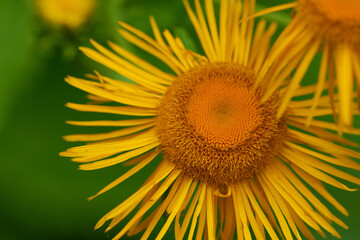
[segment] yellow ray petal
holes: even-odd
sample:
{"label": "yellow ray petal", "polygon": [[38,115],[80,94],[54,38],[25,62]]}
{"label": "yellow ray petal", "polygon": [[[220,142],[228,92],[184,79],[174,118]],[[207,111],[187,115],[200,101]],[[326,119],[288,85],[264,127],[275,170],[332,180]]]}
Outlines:
{"label": "yellow ray petal", "polygon": [[152,16],[150,16],[150,21],[153,32],[155,38],[157,43],[162,47],[165,49],[168,48],[168,47],[165,42],[163,38],[156,22],[154,17]]}
{"label": "yellow ray petal", "polygon": [[84,142],[98,141],[102,140],[111,139],[128,135],[138,132],[151,127],[154,126],[154,123],[148,123],[150,124],[145,124],[138,126],[130,127],[106,133],[92,134],[80,134],[64,136],[63,138],[67,141],[86,141]]}
{"label": "yellow ray petal", "polygon": [[164,213],[170,202],[171,201],[173,200],[175,195],[180,191],[179,187],[179,185],[181,189],[182,179],[182,178],[180,175],[176,180],[174,184],[171,188],[171,189],[165,199],[157,209],[155,214],[141,238],[141,240],[148,239],[149,236],[158,222],[159,222],[159,220]]}
{"label": "yellow ray petal", "polygon": [[177,200],[177,202],[176,202],[173,210],[168,217],[165,223],[157,236],[155,240],[159,240],[162,239],[165,234],[170,226],[170,225],[178,212],[186,196],[188,190],[192,181],[193,180],[189,179],[185,178],[182,183],[178,192],[175,197]]}
{"label": "yellow ray petal", "polygon": [[196,225],[197,225],[197,220],[203,208],[205,198],[206,194],[206,184],[200,184],[199,188],[200,194],[200,196],[194,213],[192,217],[192,221],[191,226],[189,231],[188,240],[192,240],[193,238],[194,233]]}
{"label": "yellow ray petal", "polygon": [[95,154],[99,154],[116,153],[130,150],[138,148],[149,144],[154,142],[158,140],[156,136],[149,137],[144,135],[144,137],[136,137],[131,139],[116,141],[100,143],[95,143],[71,148],[61,154],[63,156],[79,157],[83,156],[87,156]]}
{"label": "yellow ray petal", "polygon": [[265,240],[265,237],[260,230],[260,228],[257,223],[253,214],[253,210],[250,205],[248,197],[246,193],[246,191],[243,185],[245,185],[240,183],[237,187],[238,193],[240,193],[244,206],[247,217],[248,218],[253,231],[256,237],[256,239],[261,240],[261,239]]}
{"label": "yellow ray petal", "polygon": [[228,44],[227,43],[229,37],[227,34],[227,28],[228,22],[227,20],[232,9],[229,9],[229,4],[228,0],[224,0],[220,2],[220,13],[219,30],[220,44],[220,48],[218,48],[218,52],[217,54],[220,61],[224,61],[225,59],[226,48]]}
{"label": "yellow ray petal", "polygon": [[[118,63],[119,67],[121,67],[122,71],[127,70],[139,76],[140,77],[148,80],[147,84],[152,84],[149,82],[152,82],[162,84],[169,85],[169,81],[161,78],[162,77],[153,74],[149,72],[145,71],[131,63],[123,59],[109,50],[102,46],[92,39],[90,39],[91,44],[102,54],[113,61],[117,63]],[[154,86],[156,86],[155,83]]]}
{"label": "yellow ray petal", "polygon": [[110,59],[104,56],[98,52],[89,48],[86,48],[82,47],[80,48],[79,48],[83,53],[91,59],[109,68],[130,79],[145,87],[158,93],[162,94],[166,91],[166,87],[162,85],[152,82],[141,76],[122,67],[117,63]]}
{"label": "yellow ray petal", "polygon": [[[318,223],[323,223],[322,226],[324,225],[328,226],[314,210],[310,206],[303,198],[299,198],[292,195],[300,196],[296,190],[292,189],[291,193],[289,193],[285,190],[290,190],[290,189],[282,187],[280,183],[275,180],[274,176],[270,175],[268,171],[262,176],[267,183],[267,185],[273,194],[276,199],[281,197],[288,203],[304,222],[317,231],[321,231],[320,227],[319,227]],[[279,199],[279,204],[280,208],[284,208],[286,210],[283,204],[282,200]],[[285,217],[289,217],[288,212],[284,212]],[[293,231],[296,229],[292,227]],[[298,234],[297,229],[295,233]],[[336,232],[334,229],[330,229],[333,230]],[[291,228],[291,224],[290,225]]]}
{"label": "yellow ray petal", "polygon": [[303,59],[295,73],[287,90],[283,97],[281,99],[281,103],[277,114],[278,118],[280,118],[286,110],[288,103],[292,97],[294,92],[295,92],[298,87],[300,82],[305,74],[305,73],[307,69],[314,57],[319,48],[321,41],[317,40],[310,46],[309,50],[305,55]]}
{"label": "yellow ray petal", "polygon": [[333,186],[347,191],[354,191],[354,189],[351,189],[346,186],[333,178],[322,172],[303,162],[303,159],[298,157],[298,152],[294,152],[287,149],[283,149],[284,158],[288,160],[291,165],[291,166],[295,165],[301,168],[301,169],[305,171],[316,178]]}
{"label": "yellow ray petal", "polygon": [[273,227],[275,226],[276,229],[281,238],[281,239],[285,240],[284,235],[282,230],[281,230],[276,217],[271,209],[271,207],[268,199],[265,192],[262,188],[260,183],[258,182],[257,178],[255,178],[254,181],[250,181],[250,185],[252,190],[253,190],[254,194],[259,202],[260,205],[264,212],[267,216],[267,218]]}
{"label": "yellow ray petal", "polygon": [[[158,183],[165,178],[167,178],[161,186],[165,186],[162,189],[161,187],[155,192],[156,197],[160,197],[168,188],[180,173],[179,171],[173,171],[174,165],[167,161],[162,161],[149,179],[151,179],[145,184],[131,196],[116,207],[99,220],[94,229],[96,229],[102,226],[106,221],[115,217],[125,210],[133,205],[133,202],[135,202],[139,199],[143,199],[146,194]],[[154,203],[156,201],[148,201]]]}
{"label": "yellow ray petal", "polygon": [[151,45],[161,52],[161,54],[167,58],[167,62],[164,63],[169,64],[168,62],[171,62],[171,64],[176,66],[176,67],[182,71],[184,71],[186,70],[182,64],[176,59],[170,51],[168,51],[161,46],[153,39],[141,31],[123,22],[119,22],[119,23],[123,28],[139,37],[144,40]]}
{"label": "yellow ray petal", "polygon": [[101,106],[85,104],[67,103],[66,106],[73,109],[78,111],[91,112],[107,113],[123,115],[138,116],[154,116],[157,114],[156,111],[157,110],[144,108],[134,107],[125,107],[119,106],[121,107],[111,106]]}
{"label": "yellow ray petal", "polygon": [[[205,225],[206,221],[206,217],[207,201],[204,201],[200,214],[198,226],[197,230],[196,239],[194,240],[201,240],[205,238],[206,239],[204,236]],[[205,230],[205,235],[206,237],[207,233]]]}
{"label": "yellow ray petal", "polygon": [[348,213],[344,207],[333,197],[329,194],[321,182],[317,179],[304,171],[298,167],[294,166],[292,166],[292,167],[297,174],[312,187],[330,203],[343,214],[348,217]]}
{"label": "yellow ray petal", "polygon": [[93,196],[88,198],[89,201],[100,195],[105,192],[113,188],[130,177],[136,173],[144,167],[154,159],[154,158],[160,153],[156,151],[152,151],[148,153],[139,157],[141,160],[141,162],[134,167],[132,169],[128,171],[120,177],[115,180],[102,189],[97,193]]}
{"label": "yellow ray petal", "polygon": [[328,164],[322,162],[308,155],[304,154],[301,152],[296,150],[296,154],[299,154],[299,157],[301,157],[304,163],[305,163],[324,172],[356,184],[360,185],[360,179],[353,176],[349,174],[339,170],[333,167]]}
{"label": "yellow ray petal", "polygon": [[194,197],[191,202],[189,209],[188,209],[184,219],[181,226],[180,230],[179,239],[183,239],[184,236],[188,228],[191,218],[194,214],[195,209],[196,205],[199,200],[200,195],[201,191],[202,188],[199,187],[196,191],[196,193]]}
{"label": "yellow ray petal", "polygon": [[242,239],[242,236],[239,236],[239,234],[243,234],[244,238],[247,240],[251,240],[252,238],[249,228],[247,215],[246,214],[244,205],[241,196],[236,187],[237,186],[232,186],[232,194],[234,205],[236,220],[237,226],[237,230],[242,230],[238,232],[238,239]]}
{"label": "yellow ray petal", "polygon": [[339,44],[335,51],[335,61],[337,80],[338,88],[340,99],[339,98],[340,106],[340,112],[339,114],[341,118],[341,122],[346,126],[352,126],[352,111],[351,107],[353,100],[353,94],[352,96],[353,88],[353,78],[352,57],[351,49],[345,44]]}
{"label": "yellow ray petal", "polygon": [[337,165],[345,167],[352,168],[359,170],[360,170],[360,165],[354,161],[353,161],[350,159],[339,159],[328,156],[325,155],[311,150],[307,148],[305,148],[299,145],[286,141],[285,144],[290,147],[290,148],[299,150],[299,151],[311,156],[315,157],[327,162]]}
{"label": "yellow ray petal", "polygon": [[[294,221],[296,225],[300,231],[304,236],[307,240],[316,240],[312,234],[308,229],[306,225],[304,223],[299,217],[292,209],[291,206],[290,206],[286,203],[292,218]],[[324,233],[322,232],[318,232],[321,236],[325,237]]]}
{"label": "yellow ray petal", "polygon": [[246,182],[245,181],[243,185],[247,195],[253,207],[253,208],[257,215],[258,216],[260,217],[262,223],[265,227],[271,238],[271,239],[275,240],[279,239],[278,238],[272,227],[269,222],[263,211],[257,202],[255,198],[254,194],[251,189],[248,183]]}
{"label": "yellow ray petal", "polygon": [[175,76],[169,73],[167,73],[163,72],[163,71],[140,58],[118,45],[114,43],[110,42],[108,42],[108,44],[116,53],[132,62],[148,72],[153,73],[162,78],[166,80],[167,80],[168,84],[169,84],[174,80]]}
{"label": "yellow ray petal", "polygon": [[[190,184],[191,186],[188,191],[182,205],[181,206],[180,211],[183,211],[184,209],[187,205],[190,197],[191,197],[195,187],[196,187],[197,183],[198,182],[193,182]],[[177,201],[176,197],[175,199],[174,197],[166,209],[166,213],[170,214],[172,212]],[[193,183],[195,184],[192,184]]]}
{"label": "yellow ray petal", "polygon": [[[231,197],[228,197],[223,199],[224,200],[225,214],[224,218],[225,217],[224,221],[225,221],[223,230],[220,234],[221,239],[232,239],[234,235],[236,226],[236,223],[234,205],[233,201]],[[240,231],[240,230],[241,229],[237,230]],[[242,233],[241,236],[243,236]]]}
{"label": "yellow ray petal", "polygon": [[334,142],[341,143],[345,145],[356,147],[359,145],[346,139],[338,135],[324,129],[324,127],[318,127],[312,126],[306,127],[306,125],[302,124],[289,120],[288,122],[290,126],[291,125],[297,127],[307,132],[309,132],[315,135],[319,138],[325,139],[328,141]]}
{"label": "yellow ray petal", "polygon": [[[303,30],[303,29],[299,23],[299,22],[294,19],[280,35],[277,39],[277,40],[272,47],[270,52],[266,61],[263,65],[258,75],[259,75],[259,79],[263,79],[270,67],[277,58],[278,60],[278,55],[282,53],[284,50],[289,44],[291,42],[298,37],[298,36]],[[255,87],[258,87],[257,86],[260,82],[256,81]]]}
{"label": "yellow ray petal", "polygon": [[94,121],[66,121],[67,125],[68,124],[79,126],[124,126],[133,126],[140,125],[148,123],[154,122],[154,118],[144,118],[144,119],[124,120],[118,120],[112,121],[114,120],[106,121],[108,120]]}
{"label": "yellow ray petal", "polygon": [[297,227],[294,222],[291,216],[288,205],[286,204],[286,200],[283,198],[281,194],[271,187],[269,187],[269,188],[273,195],[276,200],[279,207],[284,216],[287,221],[290,228],[294,234],[297,239],[301,239],[301,237],[298,231]]}
{"label": "yellow ray petal", "polygon": [[328,218],[344,228],[347,229],[347,226],[339,219],[332,214],[312,193],[299,179],[290,169],[281,162],[280,161],[276,161],[275,165],[278,169],[275,174],[281,178],[282,178],[282,182],[286,182],[285,177],[295,186],[304,197],[309,200],[312,204],[323,216]]}
{"label": "yellow ray petal", "polygon": [[215,237],[216,231],[216,225],[214,224],[215,220],[214,218],[217,217],[217,212],[218,211],[214,212],[214,192],[213,188],[209,186],[207,189],[206,200],[207,198],[207,215],[206,213],[207,219],[207,220],[208,240],[215,240],[216,236]]}
{"label": "yellow ray petal", "polygon": [[283,5],[278,5],[273,7],[269,7],[265,9],[259,11],[254,14],[253,14],[246,18],[242,19],[239,23],[250,20],[250,19],[254,19],[258,17],[266,15],[272,13],[285,10],[287,9],[294,8],[298,5],[298,2],[290,2],[292,3],[281,4]]}
{"label": "yellow ray petal", "polygon": [[177,44],[174,38],[171,34],[170,31],[166,30],[163,33],[167,41],[168,42],[171,49],[175,54],[176,56],[180,61],[184,69],[184,71],[187,71],[190,67],[190,66],[186,59],[185,52],[186,51],[182,51]]}
{"label": "yellow ray petal", "polygon": [[135,215],[126,225],[113,239],[120,239],[130,228],[136,224],[141,217],[151,208],[164,193],[170,186],[178,176],[179,172],[177,171],[173,171],[166,179],[163,183],[157,190],[151,198],[143,205],[141,209],[139,209]]}
{"label": "yellow ray petal", "polygon": [[129,42],[149,53],[159,59],[170,67],[176,74],[180,74],[182,71],[178,66],[171,61],[169,61],[168,57],[161,51],[146,42],[135,36],[127,31],[120,29],[119,32],[121,36],[122,36]]}
{"label": "yellow ray petal", "polygon": [[148,98],[148,101],[144,101],[125,96],[124,94],[122,95],[117,94],[113,92],[103,88],[97,87],[85,81],[81,81],[78,79],[71,77],[66,78],[66,80],[69,84],[75,87],[92,94],[117,102],[128,105],[133,106],[148,108],[157,108],[159,104],[159,99],[152,99]]}
{"label": "yellow ray petal", "polygon": [[313,103],[311,107],[311,112],[307,118],[306,122],[306,126],[309,126],[311,122],[316,108],[318,104],[324,87],[326,76],[328,65],[329,52],[330,48],[328,44],[324,44],[323,54],[320,65],[318,80],[317,85],[317,89],[313,98]]}
{"label": "yellow ray petal", "polygon": [[79,166],[80,171],[81,170],[93,170],[107,167],[115,165],[123,162],[140,155],[160,145],[160,141],[156,141],[154,142],[139,148],[119,155],[115,157],[91,163],[84,164]]}
{"label": "yellow ray petal", "polygon": [[293,239],[291,232],[287,223],[282,212],[279,207],[277,202],[272,193],[268,187],[268,185],[264,179],[260,176],[258,176],[257,179],[258,181],[265,193],[270,205],[276,216],[281,228],[281,231],[284,235],[286,239]]}
{"label": "yellow ray petal", "polygon": [[71,160],[74,162],[83,163],[90,162],[102,159],[109,157],[113,155],[112,153],[108,154],[98,155],[83,157],[73,158]]}
{"label": "yellow ray petal", "polygon": [[288,129],[289,135],[294,136],[295,139],[299,139],[304,142],[311,146],[313,146],[318,149],[330,153],[336,154],[340,154],[351,157],[360,158],[360,153],[351,150],[338,145],[326,140],[303,133],[300,132],[293,129]]}
{"label": "yellow ray petal", "polygon": [[[338,130],[338,126],[336,124],[329,122],[325,121],[317,120],[312,119],[311,124],[312,126],[319,127],[331,130],[336,131]],[[345,133],[356,135],[360,135],[360,129],[356,128],[351,128],[344,126],[343,131]],[[307,119],[296,117],[290,117],[288,118],[292,121],[300,122],[298,123],[304,124],[306,120]],[[328,96],[325,97],[328,98]]]}
{"label": "yellow ray petal", "polygon": [[213,39],[214,46],[217,52],[219,52],[220,47],[220,43],[219,36],[217,28],[217,23],[215,17],[213,2],[212,0],[205,0],[205,4],[206,14],[211,35],[212,41]]}
{"label": "yellow ray petal", "polygon": [[[210,36],[208,35],[209,33],[206,34],[207,29],[205,29],[199,21],[202,21],[202,15],[198,13],[200,19],[197,19],[196,15],[195,14],[192,10],[189,3],[188,4],[188,0],[183,0],[183,2],[189,17],[192,23],[201,43],[203,49],[208,59],[213,62],[216,61],[216,56],[215,51],[212,45]],[[195,6],[197,6],[197,1],[195,1]],[[197,10],[198,12],[198,7]]]}

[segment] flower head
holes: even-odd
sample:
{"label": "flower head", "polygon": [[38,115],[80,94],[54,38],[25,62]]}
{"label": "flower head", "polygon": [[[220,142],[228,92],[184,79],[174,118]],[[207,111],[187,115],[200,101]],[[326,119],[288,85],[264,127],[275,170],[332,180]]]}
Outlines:
{"label": "flower head", "polygon": [[[98,192],[93,198],[116,186],[139,171],[162,153],[163,159],[145,183],[132,195],[104,216],[96,225],[97,229],[109,221],[108,231],[134,212],[131,218],[113,239],[118,239],[127,233],[131,235],[144,231],[141,239],[148,239],[161,217],[167,212],[166,221],[155,239],[161,239],[174,221],[176,239],[199,239],[206,235],[208,239],[232,239],[235,234],[240,239],[251,239],[251,231],[258,240],[266,238],[265,230],[272,239],[300,237],[300,231],[307,239],[314,239],[308,227],[314,229],[323,236],[325,230],[335,236],[340,237],[331,222],[347,228],[304,184],[301,179],[308,183],[321,195],[343,214],[347,215],[346,210],[324,189],[323,182],[348,191],[352,190],[331,176],[360,184],[359,179],[337,169],[333,165],[356,169],[360,168],[351,158],[360,158],[360,154],[334,142],[352,144],[328,130],[335,130],[337,125],[315,119],[310,127],[305,126],[306,117],[311,111],[312,100],[288,100],[285,106],[281,103],[288,98],[287,86],[299,76],[288,81],[288,77],[297,65],[297,61],[290,61],[287,68],[269,68],[269,62],[275,61],[276,49],[269,50],[270,40],[275,31],[275,25],[266,26],[264,21],[259,22],[254,30],[254,20],[238,22],[254,13],[255,1],[221,1],[219,25],[215,19],[212,0],[205,0],[205,15],[199,0],[195,0],[195,13],[188,2],[183,1],[204,51],[204,55],[187,50],[181,40],[166,30],[161,34],[153,18],[150,19],[155,39],[124,23],[120,32],[125,39],[163,61],[172,71],[166,72],[143,60],[114,43],[109,43],[111,51],[91,40],[96,50],[80,48],[87,56],[133,81],[128,83],[103,76],[97,72],[89,76],[90,80],[68,77],[68,83],[89,93],[93,104],[80,104],[68,103],[69,107],[79,111],[109,113],[132,117],[128,119],[109,121],[69,121],[70,124],[85,126],[113,126],[122,128],[108,133],[72,135],[64,138],[69,141],[83,141],[89,144],[69,149],[60,154],[82,164],[79,169],[88,170],[98,169],[121,163],[134,166],[126,173]],[[314,113],[317,117],[331,114],[331,105],[325,95],[318,100],[322,110]],[[294,96],[306,96],[315,92],[315,86],[294,89]],[[360,130],[352,130],[355,134],[360,134]]]}
{"label": "flower head", "polygon": [[[321,95],[324,90],[328,89],[334,117],[338,124],[340,132],[347,127],[352,127],[353,123],[353,116],[359,113],[360,105],[360,89],[354,94],[354,90],[360,83],[360,16],[359,12],[360,6],[360,2],[356,0],[341,1],[337,0],[299,0],[293,4],[288,5],[294,7],[296,13],[291,22],[277,40],[278,52],[279,56],[286,54],[288,59],[297,58],[304,67],[298,70],[298,74],[303,76],[314,56],[311,52],[318,51],[322,52],[321,63],[318,79],[317,89],[314,95],[312,110],[308,117],[307,125],[310,125],[311,121],[318,106]],[[294,81],[289,89],[289,99],[294,90],[299,84],[301,77],[298,81]],[[338,101],[333,94],[337,91],[339,95]],[[357,94],[357,106],[355,100]],[[275,7],[274,10],[280,7]]]}
{"label": "flower head", "polygon": [[40,14],[43,19],[51,24],[56,25],[63,26],[67,27],[71,29],[77,29],[86,22],[94,10],[96,0],[36,0],[36,5]]}

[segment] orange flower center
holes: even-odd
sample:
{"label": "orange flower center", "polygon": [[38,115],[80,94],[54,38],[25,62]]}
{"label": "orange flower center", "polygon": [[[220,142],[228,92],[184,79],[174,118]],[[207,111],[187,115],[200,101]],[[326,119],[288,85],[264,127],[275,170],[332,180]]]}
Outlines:
{"label": "orange flower center", "polygon": [[331,42],[337,43],[340,42],[344,42],[352,44],[360,44],[360,0],[299,0],[298,12],[298,16],[301,21],[306,23],[315,36],[319,36]]}
{"label": "orange flower center", "polygon": [[336,21],[343,21],[344,19],[349,20],[360,21],[360,1],[358,0],[313,0],[314,3],[318,10],[324,14],[330,19]]}
{"label": "orange flower center", "polygon": [[286,129],[285,118],[277,119],[276,114],[276,103],[278,96],[274,96],[264,104],[260,102],[263,93],[262,89],[253,90],[255,76],[251,70],[243,66],[231,63],[211,63],[196,67],[179,76],[165,94],[160,106],[156,126],[158,131],[164,158],[174,163],[178,169],[181,169],[184,175],[200,181],[219,186],[235,183],[252,176],[262,170],[265,165],[270,161],[280,149]]}
{"label": "orange flower center", "polygon": [[194,93],[190,99],[188,109],[188,118],[190,123],[194,126],[195,130],[205,138],[209,143],[219,147],[223,146],[225,147],[237,145],[247,139],[258,121],[260,117],[256,107],[256,102],[248,89],[226,79],[217,79],[213,80],[208,80],[200,84],[194,89]]}

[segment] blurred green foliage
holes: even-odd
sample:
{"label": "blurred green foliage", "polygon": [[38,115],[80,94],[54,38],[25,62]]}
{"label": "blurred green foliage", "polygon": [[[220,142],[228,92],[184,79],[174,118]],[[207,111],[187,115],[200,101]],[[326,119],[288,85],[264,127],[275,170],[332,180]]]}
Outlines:
{"label": "blurred green foliage", "polygon": [[[103,44],[108,40],[118,43],[145,58],[149,57],[124,41],[117,33],[117,20],[124,21],[150,34],[150,25],[147,16],[154,15],[161,29],[167,28],[183,38],[186,45],[192,49],[198,49],[199,45],[185,11],[181,0],[102,0],[86,26],[73,32],[60,28],[54,28],[41,21],[31,0],[1,0],[0,5],[0,65],[1,69],[0,90],[0,142],[1,149],[0,172],[0,239],[8,240],[39,239],[107,239],[113,237],[117,230],[105,234],[102,228],[94,233],[93,228],[97,220],[131,194],[145,179],[154,167],[155,163],[144,170],[144,174],[137,175],[109,192],[89,203],[86,199],[125,171],[127,167],[117,166],[106,169],[88,172],[78,171],[77,165],[64,158],[59,158],[58,153],[75,144],[65,143],[62,139],[63,135],[90,131],[79,127],[65,125],[65,120],[82,120],[103,118],[95,114],[79,113],[65,108],[64,104],[69,101],[74,102],[86,102],[84,93],[67,85],[63,80],[66,75],[81,76],[98,69],[104,75],[119,77],[112,72],[86,58],[77,50],[77,46],[89,46],[88,39],[92,38]],[[328,189],[348,210],[351,217],[340,217],[349,225],[350,231],[337,228],[344,239],[358,239],[360,235],[360,192],[345,192],[332,188]],[[266,17],[272,21],[278,21],[281,27],[289,20],[289,12],[272,14]],[[316,80],[316,66],[307,76],[307,84]],[[263,0],[258,2],[260,7],[269,6],[268,1]],[[173,239],[173,232],[169,232],[166,239]],[[271,5],[284,2],[272,0]],[[358,137],[352,139],[360,142]],[[358,177],[360,173],[352,172]],[[130,239],[140,238],[136,236]]]}

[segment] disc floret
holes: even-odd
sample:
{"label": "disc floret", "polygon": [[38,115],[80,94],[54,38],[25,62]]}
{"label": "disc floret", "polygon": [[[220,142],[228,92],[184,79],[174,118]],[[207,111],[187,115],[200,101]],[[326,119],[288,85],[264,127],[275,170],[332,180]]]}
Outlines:
{"label": "disc floret", "polygon": [[284,117],[278,120],[276,116],[276,104],[279,97],[275,96],[265,103],[261,103],[262,89],[253,90],[253,86],[256,78],[255,74],[247,67],[231,63],[212,63],[191,69],[177,78],[164,96],[159,111],[157,122],[157,126],[165,158],[171,161],[189,177],[211,184],[219,185],[235,183],[251,177],[262,169],[277,153],[281,145],[286,128]]}

